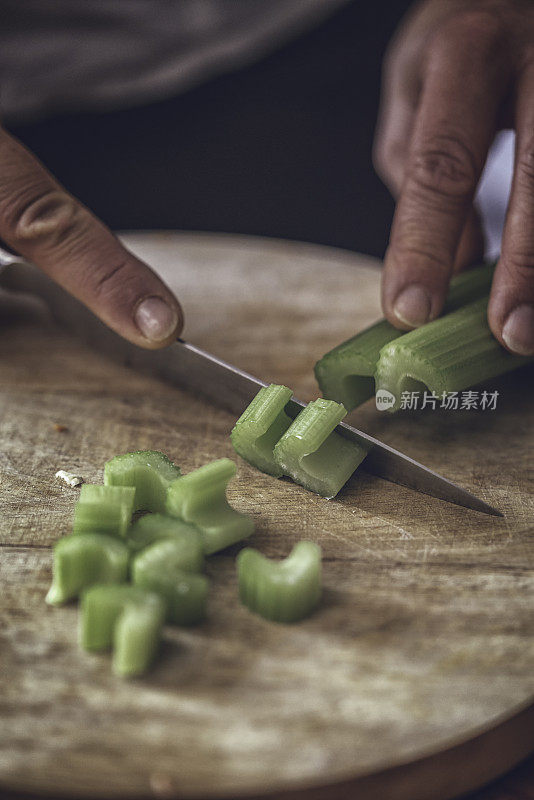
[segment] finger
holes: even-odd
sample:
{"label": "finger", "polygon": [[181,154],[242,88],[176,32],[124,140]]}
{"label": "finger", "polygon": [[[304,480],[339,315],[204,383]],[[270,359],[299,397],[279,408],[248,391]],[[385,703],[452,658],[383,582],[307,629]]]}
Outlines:
{"label": "finger", "polygon": [[416,109],[416,101],[390,87],[383,93],[373,150],[373,164],[377,173],[389,190],[393,197],[398,197],[403,182],[407,159],[409,142],[411,136]]}
{"label": "finger", "polygon": [[504,58],[498,26],[487,14],[470,12],[456,17],[431,45],[420,102],[416,117],[406,172],[393,223],[390,245],[386,255],[382,289],[383,308],[388,319],[399,328],[410,329],[436,317],[442,308],[461,236],[494,131],[499,101],[508,82],[508,70]]}
{"label": "finger", "polygon": [[420,87],[415,70],[415,65],[410,53],[405,53],[398,43],[390,51],[384,62],[384,67],[379,110],[373,148],[373,163],[377,173],[394,197],[398,196],[402,184],[407,158],[408,148],[417,107],[417,99]]}
{"label": "finger", "polygon": [[152,348],[170,343],[180,332],[183,324],[180,305],[171,292],[149,267],[131,254],[89,210],[69,195],[40,163],[22,144],[0,129],[0,237],[20,254],[28,258],[87,306],[120,335],[141,346]]}
{"label": "finger", "polygon": [[525,355],[534,355],[534,107],[531,100],[534,95],[534,65],[530,65],[520,77],[518,84],[516,120],[516,144],[514,174],[503,237],[501,256],[495,272],[488,312],[489,324],[494,334],[504,346],[514,353]]}

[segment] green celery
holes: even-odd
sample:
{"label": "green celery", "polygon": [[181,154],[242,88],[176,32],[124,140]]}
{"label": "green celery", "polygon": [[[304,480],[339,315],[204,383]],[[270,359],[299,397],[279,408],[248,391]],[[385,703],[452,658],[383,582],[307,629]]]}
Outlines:
{"label": "green celery", "polygon": [[173,482],[168,488],[166,508],[168,513],[196,526],[200,529],[205,554],[211,554],[247,537],[252,533],[254,526],[252,518],[247,515],[238,512],[229,505],[226,496],[226,487],[229,481],[236,473],[236,466],[231,460],[224,458],[205,465]]}
{"label": "green celery", "polygon": [[330,400],[319,399],[308,404],[300,413],[275,447],[274,456],[282,471],[307,489],[330,499],[336,495],[368,453],[363,447],[347,440],[333,430],[346,415],[345,407]]}
{"label": "green celery", "polygon": [[158,451],[138,451],[117,456],[106,463],[104,469],[104,484],[110,486],[133,486],[136,490],[134,511],[143,510],[157,512],[164,511],[167,488],[171,482],[177,479],[181,473],[179,467],[172,462],[166,455]]}
{"label": "green celery", "polygon": [[148,513],[134,522],[128,530],[127,543],[133,553],[138,552],[158,541],[169,539],[177,540],[187,555],[191,571],[201,571],[204,564],[204,557],[201,533],[197,527],[182,520],[168,515],[156,513]]}
{"label": "green celery", "polygon": [[61,539],[54,545],[53,580],[45,601],[53,605],[59,605],[78,596],[82,590],[94,584],[119,584],[125,582],[128,576],[129,551],[127,546],[115,537],[101,534],[79,533]]}
{"label": "green celery", "polygon": [[81,488],[80,497],[75,507],[73,533],[100,533],[124,537],[130,523],[134,505],[135,493],[135,487],[105,486],[85,484]]}
{"label": "green celery", "polygon": [[168,539],[154,543],[135,556],[132,565],[132,579],[134,584],[157,593],[163,597],[167,606],[167,621],[179,625],[190,625],[197,624],[205,618],[208,589],[208,581],[205,576],[191,572],[191,561],[178,539]]}
{"label": "green celery", "polygon": [[289,556],[280,562],[274,562],[252,548],[246,548],[239,553],[237,560],[240,599],[244,605],[254,612],[269,620],[288,623],[297,621],[310,614],[318,603],[321,595],[321,548],[311,541],[302,541],[295,545]]}
{"label": "green celery", "polygon": [[426,388],[438,398],[445,392],[461,391],[514,369],[533,360],[533,358],[513,355],[503,348],[493,336],[487,322],[488,295],[478,300],[448,315],[407,333],[382,348],[376,371],[376,390],[387,390],[395,396],[395,401],[389,410],[394,411],[401,407],[402,391],[414,391]]}
{"label": "green celery", "polygon": [[80,643],[83,649],[91,651],[100,651],[113,648],[112,668],[115,674],[126,677],[139,675],[146,671],[154,658],[159,642],[166,611],[165,601],[157,594],[136,586],[124,585],[97,585],[86,590],[82,595],[80,625]]}
{"label": "green celery", "polygon": [[[390,342],[402,336],[404,332],[394,327],[386,320],[381,320],[326,353],[315,365],[315,375],[324,397],[342,403],[349,412],[375,394],[375,371],[381,349]],[[490,289],[495,264],[487,264],[464,272],[453,278],[443,310],[443,316],[459,309],[464,305],[484,295]]]}
{"label": "green celery", "polygon": [[283,473],[273,457],[273,449],[281,437],[290,426],[292,421],[284,411],[285,406],[292,396],[292,390],[286,387],[272,384],[270,386],[262,388],[236,423],[231,434],[232,443],[237,453],[248,462],[260,470],[275,477],[281,477]]}

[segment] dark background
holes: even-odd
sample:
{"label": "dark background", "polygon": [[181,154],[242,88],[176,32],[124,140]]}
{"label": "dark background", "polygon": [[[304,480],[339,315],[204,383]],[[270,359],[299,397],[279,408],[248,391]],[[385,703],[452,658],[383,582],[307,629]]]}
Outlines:
{"label": "dark background", "polygon": [[371,149],[379,96],[381,61],[388,41],[410,0],[363,2],[357,0],[339,11],[319,27],[248,68],[215,79],[176,98],[138,108],[103,114],[75,114],[10,128],[72,192],[114,229],[186,229],[266,235],[340,246],[380,256],[386,247],[393,206],[389,193],[372,170]]}

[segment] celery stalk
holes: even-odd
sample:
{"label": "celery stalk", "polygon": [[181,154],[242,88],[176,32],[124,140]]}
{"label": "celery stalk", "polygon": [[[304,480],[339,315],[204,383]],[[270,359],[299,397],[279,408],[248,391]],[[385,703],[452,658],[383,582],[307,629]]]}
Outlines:
{"label": "celery stalk", "polygon": [[45,601],[52,605],[59,605],[78,596],[82,590],[96,583],[107,584],[118,584],[126,582],[128,575],[129,552],[126,544],[114,537],[100,534],[78,533],[61,539],[54,545],[53,580]]}
{"label": "celery stalk", "polygon": [[132,486],[136,489],[134,510],[143,510],[155,512],[164,511],[166,495],[166,491],[170,483],[180,476],[180,469],[165,454],[153,450],[132,452],[117,456],[106,463],[104,469],[104,485],[109,486]]}
{"label": "celery stalk", "polygon": [[283,473],[274,459],[273,451],[276,444],[289,427],[292,421],[284,411],[285,406],[292,396],[292,390],[286,387],[272,384],[261,389],[242,415],[237,421],[231,433],[231,440],[235,450],[241,457],[261,471],[276,477],[281,477]]}
{"label": "celery stalk", "polygon": [[75,507],[73,533],[100,533],[124,537],[130,523],[133,510],[135,495],[135,488],[122,486],[105,486],[85,484],[81,487],[80,497]]}
{"label": "celery stalk", "polygon": [[[315,366],[315,375],[324,397],[342,403],[349,412],[375,394],[375,371],[381,349],[390,342],[402,336],[404,332],[395,328],[386,320],[381,320],[329,351]],[[452,280],[442,315],[450,313],[484,295],[490,289],[495,264],[487,264],[461,273]]]}
{"label": "celery stalk", "polygon": [[300,413],[275,447],[274,456],[282,471],[304,487],[329,499],[334,498],[368,453],[364,448],[343,438],[333,430],[346,415],[345,407],[330,400],[319,399],[308,404]]}
{"label": "celery stalk", "polygon": [[139,675],[146,671],[153,659],[157,649],[166,611],[165,601],[157,594],[138,587],[128,585],[112,586],[97,585],[86,590],[82,596],[80,624],[80,643],[83,649],[93,651],[106,650],[113,646],[113,656],[112,667],[115,674],[126,677]]}
{"label": "celery stalk", "polygon": [[533,360],[532,357],[515,356],[505,350],[493,336],[487,322],[488,295],[454,312],[407,333],[382,348],[376,371],[376,390],[387,390],[395,396],[395,401],[389,410],[394,411],[400,407],[403,391],[427,389],[438,398],[445,392],[455,392],[463,390],[516,368]]}
{"label": "celery stalk", "polygon": [[171,483],[168,489],[166,508],[168,513],[196,526],[200,529],[205,554],[211,554],[247,537],[252,533],[254,526],[252,518],[247,515],[238,512],[229,505],[226,496],[226,487],[229,481],[236,473],[236,466],[231,460],[224,458],[205,465]]}
{"label": "celery stalk", "polygon": [[168,622],[179,625],[191,625],[199,623],[205,618],[208,589],[208,581],[206,576],[191,572],[191,559],[177,539],[169,539],[155,543],[135,556],[132,565],[132,579],[134,584],[161,595],[166,602],[167,610],[166,618]]}
{"label": "celery stalk", "polygon": [[240,599],[244,605],[254,612],[267,619],[279,622],[295,622],[310,614],[319,601],[321,594],[321,548],[311,541],[300,541],[293,549],[288,557],[280,562],[274,562],[252,548],[246,548],[239,553],[237,560]]}

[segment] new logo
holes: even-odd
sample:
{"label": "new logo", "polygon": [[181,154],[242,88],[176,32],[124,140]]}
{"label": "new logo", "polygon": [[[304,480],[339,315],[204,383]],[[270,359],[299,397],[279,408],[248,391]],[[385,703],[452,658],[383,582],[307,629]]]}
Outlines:
{"label": "new logo", "polygon": [[375,398],[376,408],[380,411],[388,410],[390,408],[394,405],[396,399],[394,395],[390,392],[384,389],[381,389],[376,392]]}

